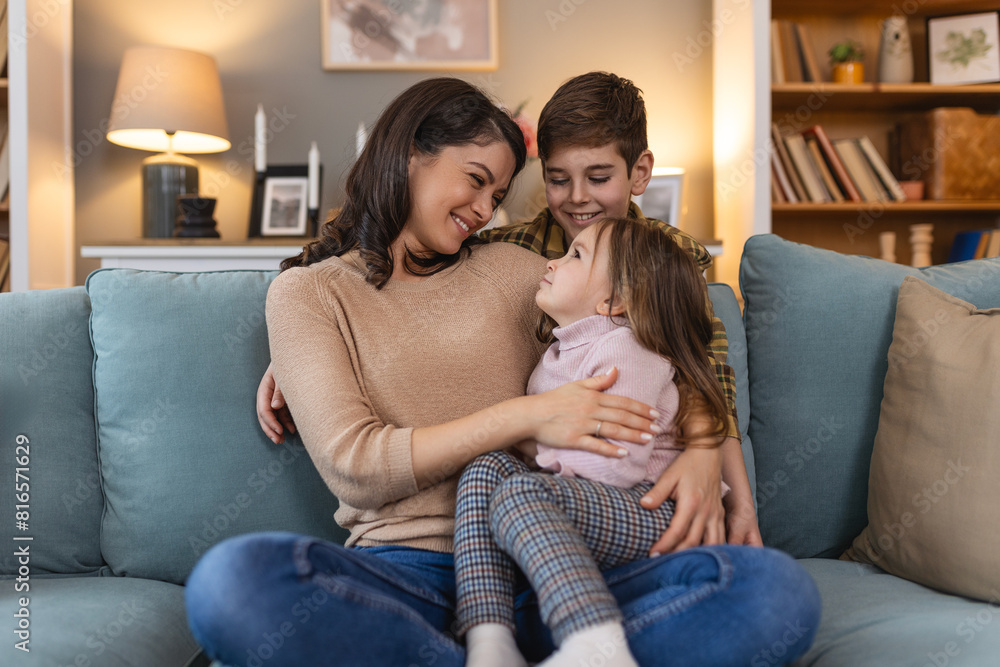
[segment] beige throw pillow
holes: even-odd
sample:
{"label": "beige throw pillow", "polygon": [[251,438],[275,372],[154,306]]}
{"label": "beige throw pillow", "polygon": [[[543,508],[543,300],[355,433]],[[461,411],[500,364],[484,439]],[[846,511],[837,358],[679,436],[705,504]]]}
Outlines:
{"label": "beige throw pillow", "polygon": [[870,469],[868,504],[869,523],[842,558],[876,565],[893,574],[941,590],[984,600],[1000,600],[1000,309],[980,310],[909,275],[900,288],[881,411]]}

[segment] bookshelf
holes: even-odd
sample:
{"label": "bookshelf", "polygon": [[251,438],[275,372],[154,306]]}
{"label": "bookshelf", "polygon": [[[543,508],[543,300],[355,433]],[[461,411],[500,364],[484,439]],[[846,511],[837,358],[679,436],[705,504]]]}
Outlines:
{"label": "bookshelf", "polygon": [[[758,67],[756,92],[767,96],[771,119],[784,129],[800,131],[819,123],[832,140],[867,135],[885,160],[891,163],[889,136],[895,125],[930,109],[943,106],[967,106],[984,115],[1000,112],[1000,83],[959,86],[932,85],[928,81],[926,22],[927,17],[996,10],[997,3],[978,0],[924,0],[912,3],[882,0],[772,0],[766,35],[757,24],[753,30],[770,55],[770,19],[790,20],[807,26],[824,82],[771,83],[770,68],[761,73]],[[910,263],[909,224],[928,222],[934,224],[933,263],[945,262],[957,232],[996,226],[1000,216],[1000,199],[983,201],[956,200],[891,202],[809,203],[770,203],[766,213],[768,230],[791,240],[853,254],[879,256],[878,232],[895,231],[897,262]],[[913,11],[907,18],[914,58],[914,84],[876,84],[881,21],[901,8]],[[847,38],[860,42],[865,50],[865,84],[830,84],[831,73],[826,53],[832,44]],[[761,170],[768,191],[770,187],[770,171]],[[758,81],[763,73],[767,84]]]}

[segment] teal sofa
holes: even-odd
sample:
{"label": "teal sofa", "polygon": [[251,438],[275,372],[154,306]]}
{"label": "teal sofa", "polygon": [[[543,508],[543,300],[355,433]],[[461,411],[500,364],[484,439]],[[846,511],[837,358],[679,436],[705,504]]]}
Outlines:
{"label": "teal sofa", "polygon": [[[183,582],[200,555],[215,542],[245,532],[280,528],[342,541],[344,533],[332,520],[336,505],[297,440],[276,446],[262,435],[254,413],[254,392],[269,359],[263,305],[273,272],[242,271],[178,274],[117,269],[96,271],[82,288],[0,295],[0,444],[6,474],[0,480],[0,535],[6,544],[0,557],[0,665],[175,667],[207,663],[187,629],[183,601]],[[898,283],[915,273],[942,289],[982,307],[1000,307],[1000,259],[918,270],[867,258],[846,256],[760,235],[747,242],[741,268],[744,314],[728,286],[711,285],[711,298],[730,335],[730,362],[736,370],[744,448],[765,542],[800,558],[819,586],[825,606],[816,641],[800,665],[993,665],[1000,655],[1000,601],[988,604],[939,593],[868,567],[836,560],[865,524],[868,466],[875,434]],[[765,647],[754,665],[780,664],[788,643]],[[801,634],[789,629],[789,645]]]}

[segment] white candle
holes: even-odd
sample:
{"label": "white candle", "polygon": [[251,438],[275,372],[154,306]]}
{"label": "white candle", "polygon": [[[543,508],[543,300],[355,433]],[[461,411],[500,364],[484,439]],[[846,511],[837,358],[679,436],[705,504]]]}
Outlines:
{"label": "white candle", "polygon": [[266,171],[267,160],[266,153],[266,116],[262,104],[259,104],[255,115],[255,133],[254,138],[255,160],[255,169],[258,173],[262,173]]}
{"label": "white candle", "polygon": [[308,155],[308,209],[315,210],[319,208],[319,162],[320,156],[315,140],[311,145]]}
{"label": "white candle", "polygon": [[356,134],[356,157],[360,157],[367,140],[367,131],[364,122],[360,122]]}

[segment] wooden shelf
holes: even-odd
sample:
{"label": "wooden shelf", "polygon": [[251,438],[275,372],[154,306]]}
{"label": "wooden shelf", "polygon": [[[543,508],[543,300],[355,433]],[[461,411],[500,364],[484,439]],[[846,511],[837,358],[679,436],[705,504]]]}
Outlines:
{"label": "wooden shelf", "polygon": [[[809,13],[835,15],[876,14],[887,16],[897,13],[902,9],[909,14],[912,10],[907,9],[908,5],[900,0],[811,0],[806,8]],[[997,11],[996,0],[918,0],[914,3],[920,15],[942,15],[984,11]],[[773,15],[780,15],[804,11],[804,3],[800,0],[771,0],[771,10]]]}
{"label": "wooden shelf", "polygon": [[888,202],[803,203],[772,203],[772,213],[776,216],[797,216],[805,214],[836,214],[872,212],[889,215],[900,214],[911,215],[917,213],[961,214],[992,213],[1000,214],[1000,200],[939,200],[935,201],[924,200],[920,201]]}
{"label": "wooden shelf", "polygon": [[927,83],[897,84],[864,83],[860,84],[810,83],[795,83],[771,84],[772,108],[778,110],[792,110],[803,106],[811,110],[864,112],[869,111],[921,111],[943,106],[970,107],[981,113],[997,113],[1000,109],[1000,84],[981,84],[961,86],[946,86]]}

